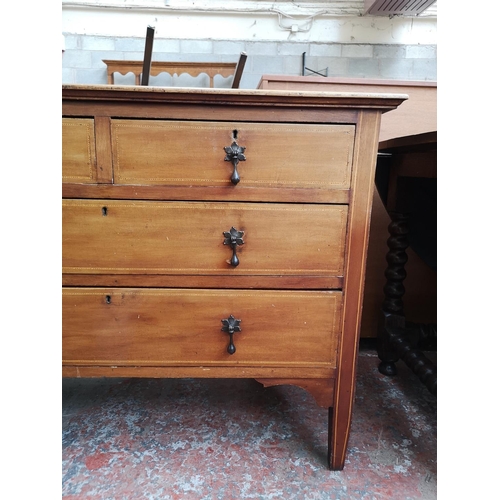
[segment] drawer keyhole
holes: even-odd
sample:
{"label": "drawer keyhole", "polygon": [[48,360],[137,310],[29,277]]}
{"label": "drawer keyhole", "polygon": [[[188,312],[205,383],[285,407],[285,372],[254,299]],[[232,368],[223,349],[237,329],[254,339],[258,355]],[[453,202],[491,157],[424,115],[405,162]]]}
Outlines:
{"label": "drawer keyhole", "polygon": [[105,299],[107,304],[110,304],[111,302],[111,297],[110,295],[106,295]]}
{"label": "drawer keyhole", "polygon": [[103,207],[102,208],[102,216],[107,216],[107,212],[108,210],[106,206],[105,206]]}

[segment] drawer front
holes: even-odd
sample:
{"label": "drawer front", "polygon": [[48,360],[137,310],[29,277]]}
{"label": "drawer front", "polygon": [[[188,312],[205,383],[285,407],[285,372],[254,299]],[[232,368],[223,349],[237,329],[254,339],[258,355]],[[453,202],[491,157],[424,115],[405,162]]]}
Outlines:
{"label": "drawer front", "polygon": [[246,159],[239,162],[237,168],[242,186],[267,188],[272,187],[331,189],[347,189],[350,184],[355,125],[333,125],[197,122],[137,120],[117,120],[112,120],[114,180],[115,184],[201,186],[230,186],[233,167],[232,161],[225,161],[226,153],[224,148],[231,146],[236,136],[236,143],[245,149],[243,153]]}
{"label": "drawer front", "polygon": [[[64,288],[62,301],[63,361],[65,365],[139,366],[192,365],[298,365],[306,363],[311,366],[334,365],[338,337],[342,296],[340,292],[207,290],[151,289],[90,289]],[[240,331],[233,334],[233,341],[236,351],[229,355],[230,335],[222,330],[222,320],[232,316],[239,321]]]}
{"label": "drawer front", "polygon": [[[82,274],[117,274],[280,275],[321,275],[338,276],[343,275],[346,226],[348,206],[341,205],[258,204],[244,203],[158,202],[95,200],[63,200],[63,223],[62,227],[63,245],[63,272]],[[236,267],[230,263],[233,256],[232,242],[223,235],[233,228],[244,233],[242,237],[243,244],[236,244],[234,248],[239,263]]]}
{"label": "drawer front", "polygon": [[94,121],[91,119],[84,119],[62,118],[62,172],[63,182],[74,183],[96,183],[96,159],[95,148]]}

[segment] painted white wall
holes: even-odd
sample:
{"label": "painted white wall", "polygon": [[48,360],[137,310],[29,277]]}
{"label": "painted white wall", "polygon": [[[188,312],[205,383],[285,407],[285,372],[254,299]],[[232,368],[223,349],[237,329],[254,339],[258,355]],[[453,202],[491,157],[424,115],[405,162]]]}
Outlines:
{"label": "painted white wall", "polygon": [[154,57],[158,60],[177,61],[181,60],[233,62],[241,51],[247,52],[248,58],[240,88],[255,88],[263,74],[279,74],[298,75],[302,73],[302,53],[307,55],[307,68],[317,71],[328,70],[328,76],[409,80],[436,80],[437,17],[436,10],[429,9],[424,16],[412,17],[364,16],[364,0],[73,0],[62,0],[62,31],[65,37],[66,50],[63,59],[62,79],[64,83],[106,83],[105,59],[142,60],[147,25],[155,27]]}
{"label": "painted white wall", "polygon": [[379,44],[430,45],[437,44],[437,9],[435,5],[420,17],[384,17],[363,15],[364,1],[323,1],[305,0],[299,1],[233,0],[62,0],[62,32],[66,34],[80,34],[102,36],[144,37],[147,25],[155,26],[155,38],[172,39],[281,41],[296,42]]}

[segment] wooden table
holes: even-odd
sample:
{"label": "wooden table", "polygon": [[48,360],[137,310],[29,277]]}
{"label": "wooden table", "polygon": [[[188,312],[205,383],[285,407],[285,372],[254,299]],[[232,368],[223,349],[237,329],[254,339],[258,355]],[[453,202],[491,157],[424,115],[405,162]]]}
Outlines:
{"label": "wooden table", "polygon": [[[437,131],[437,83],[430,81],[406,81],[360,78],[278,75],[263,75],[259,84],[259,88],[270,90],[296,90],[338,92],[378,92],[407,94],[409,98],[395,110],[382,116],[379,141],[383,142],[395,138]],[[366,278],[363,306],[363,317],[361,327],[361,338],[376,338],[378,321],[383,298],[380,292],[385,283],[384,270],[386,265],[387,239],[387,227],[391,219],[376,189],[374,194],[367,261]],[[408,261],[406,267],[408,274],[406,281],[405,310],[412,317],[422,322],[435,323],[437,316],[436,300],[437,292],[436,278],[435,274],[412,249],[407,248]]]}
{"label": "wooden table", "polygon": [[344,467],[354,396],[357,354],[370,216],[381,113],[395,109],[407,96],[395,94],[355,94],[275,91],[64,85],[63,90],[63,221],[62,225],[63,257],[63,375],[69,377],[159,377],[254,378],[266,386],[292,383],[309,391],[321,407],[328,408],[328,466],[335,471]]}
{"label": "wooden table", "polygon": [[262,75],[258,88],[266,90],[304,90],[322,92],[402,93],[408,95],[408,99],[392,112],[383,115],[380,130],[380,142],[395,138],[435,131],[437,127],[437,83],[433,81],[392,80],[382,79],[335,77],[276,75]]}
{"label": "wooden table", "polygon": [[[152,61],[151,66],[150,76],[156,76],[163,72],[174,75],[188,74],[195,77],[201,74],[207,74],[210,81],[210,87],[214,88],[214,79],[215,75],[220,75],[223,77],[228,77],[234,74],[237,63],[199,62],[172,62]],[[123,75],[132,72],[135,76],[135,85],[140,85],[140,78],[143,68],[143,61],[104,60],[103,61],[107,67],[107,84],[114,84],[114,73],[119,73]]]}
{"label": "wooden table", "polygon": [[423,353],[419,347],[435,345],[437,330],[435,325],[410,326],[405,317],[403,298],[405,293],[404,283],[407,275],[405,267],[407,260],[406,250],[410,246],[431,269],[437,270],[437,131],[383,141],[379,146],[379,158],[377,164],[376,185],[390,217],[387,262],[385,286],[380,291],[384,296],[378,332],[378,352],[380,360],[379,371],[387,375],[397,374],[396,362],[401,359],[412,369],[433,394],[437,392],[437,368]]}

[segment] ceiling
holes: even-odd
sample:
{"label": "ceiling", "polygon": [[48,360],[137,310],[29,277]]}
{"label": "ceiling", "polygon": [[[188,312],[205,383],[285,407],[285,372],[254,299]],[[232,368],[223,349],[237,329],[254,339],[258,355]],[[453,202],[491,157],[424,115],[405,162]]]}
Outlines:
{"label": "ceiling", "polygon": [[395,15],[408,16],[415,16],[422,13],[434,4],[436,4],[436,0],[364,0],[365,14],[379,16],[391,16]]}

